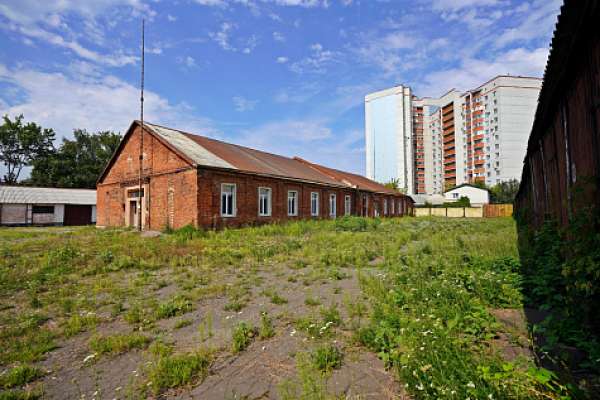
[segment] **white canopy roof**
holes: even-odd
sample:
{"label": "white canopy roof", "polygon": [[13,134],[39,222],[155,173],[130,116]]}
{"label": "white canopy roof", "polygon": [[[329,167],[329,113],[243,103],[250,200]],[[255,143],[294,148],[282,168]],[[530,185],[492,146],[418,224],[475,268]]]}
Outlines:
{"label": "white canopy roof", "polygon": [[0,185],[0,204],[67,204],[92,205],[96,205],[96,190],[86,189],[41,188],[37,187],[13,186],[8,186]]}

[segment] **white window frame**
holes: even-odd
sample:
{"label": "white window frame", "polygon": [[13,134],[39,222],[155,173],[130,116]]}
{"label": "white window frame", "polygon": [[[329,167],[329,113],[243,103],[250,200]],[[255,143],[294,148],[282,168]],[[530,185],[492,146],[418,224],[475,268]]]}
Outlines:
{"label": "white window frame", "polygon": [[[263,217],[267,217],[271,216],[272,212],[272,189],[269,187],[258,187],[258,215]],[[261,212],[261,202],[262,198],[261,191],[266,191],[267,194],[266,199],[267,202],[266,207],[267,208],[266,212]]]}
{"label": "white window frame", "polygon": [[401,205],[401,201],[399,200],[397,200],[397,213],[398,215],[403,214],[403,213]]}
{"label": "white window frame", "polygon": [[332,218],[336,218],[337,214],[337,197],[335,193],[331,193],[329,196],[329,216]]}
{"label": "white window frame", "polygon": [[386,216],[388,215],[388,201],[387,199],[383,199],[383,215]]}
{"label": "white window frame", "polygon": [[390,213],[391,215],[395,215],[395,200],[392,198],[390,201],[390,208],[391,206]]}
{"label": "white window frame", "polygon": [[[311,192],[311,216],[319,216],[319,193],[317,192]],[[314,202],[315,207],[313,209],[313,200]]]}
{"label": "white window frame", "polygon": [[[298,191],[296,190],[290,190],[288,191],[287,202],[287,209],[288,211],[287,215],[290,216],[298,216]],[[292,211],[290,205],[293,204],[293,209]],[[293,199],[293,203],[289,202]],[[291,196],[292,192],[295,195]]]}
{"label": "white window frame", "polygon": [[344,212],[346,216],[352,215],[351,214],[351,209],[352,205],[351,200],[351,195],[345,195],[344,208]]}
{"label": "white window frame", "polygon": [[[233,183],[221,183],[220,204],[221,217],[235,217],[237,213],[236,201],[237,185]],[[231,213],[224,212],[223,207],[223,201],[224,189],[227,185],[232,188],[231,204]],[[227,210],[227,205],[225,207]]]}

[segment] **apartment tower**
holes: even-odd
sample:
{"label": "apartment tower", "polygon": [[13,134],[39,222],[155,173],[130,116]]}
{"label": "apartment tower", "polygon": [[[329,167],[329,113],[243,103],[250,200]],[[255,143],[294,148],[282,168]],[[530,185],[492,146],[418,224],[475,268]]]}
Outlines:
{"label": "apartment tower", "polygon": [[[489,185],[512,179],[519,179],[528,136],[534,116],[542,80],[537,78],[513,76],[498,76],[478,87],[462,93],[453,89],[438,98],[418,98],[412,94],[410,88],[401,86],[368,95],[365,99],[366,120],[367,174],[368,178],[384,182],[397,178],[409,194],[431,194],[442,193],[450,188],[464,183],[483,182]],[[399,148],[403,149],[402,158],[391,156]]]}
{"label": "apartment tower", "polygon": [[396,180],[401,188],[408,194],[414,191],[413,131],[412,93],[410,87],[398,86],[393,88],[370,94],[365,97],[366,151],[366,172],[368,178],[383,183]]}

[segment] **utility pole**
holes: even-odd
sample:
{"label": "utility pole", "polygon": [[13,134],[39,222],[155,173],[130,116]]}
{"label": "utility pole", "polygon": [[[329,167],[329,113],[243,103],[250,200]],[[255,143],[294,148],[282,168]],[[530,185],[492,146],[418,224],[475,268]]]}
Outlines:
{"label": "utility pole", "polygon": [[144,198],[143,187],[143,160],[144,138],[144,84],[144,56],[145,36],[144,38],[145,30],[145,20],[142,18],[142,35],[141,58],[141,85],[140,108],[140,114],[141,128],[139,152],[139,172],[138,205],[138,231],[142,231],[142,216],[143,210],[142,203]]}

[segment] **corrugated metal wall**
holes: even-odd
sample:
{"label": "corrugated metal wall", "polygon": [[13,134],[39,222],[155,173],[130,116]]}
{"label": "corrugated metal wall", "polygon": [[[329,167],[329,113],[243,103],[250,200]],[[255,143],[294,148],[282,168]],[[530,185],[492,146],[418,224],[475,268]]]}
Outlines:
{"label": "corrugated metal wall", "polygon": [[582,209],[599,205],[600,153],[600,35],[600,5],[598,1],[567,1],[562,11],[555,33],[534,123],[524,164],[521,186],[515,202],[518,219],[535,230],[549,217],[563,226],[568,224],[570,216]]}

